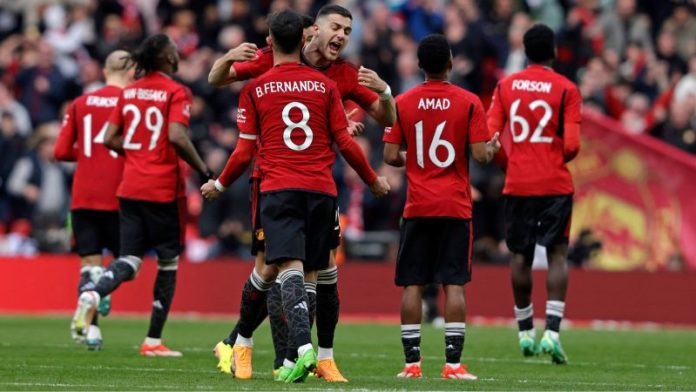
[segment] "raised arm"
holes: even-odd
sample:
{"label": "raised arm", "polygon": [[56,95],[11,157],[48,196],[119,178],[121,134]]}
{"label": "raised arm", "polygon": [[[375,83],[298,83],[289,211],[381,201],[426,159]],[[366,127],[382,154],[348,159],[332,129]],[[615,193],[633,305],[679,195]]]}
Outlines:
{"label": "raised arm", "polygon": [[245,42],[235,48],[231,49],[224,55],[215,61],[208,75],[208,81],[212,86],[219,87],[229,84],[237,80],[237,75],[235,69],[232,65],[237,62],[252,60],[256,55],[258,49],[255,44]]}
{"label": "raised arm", "polygon": [[387,127],[392,126],[396,118],[395,102],[391,92],[390,86],[379,77],[376,72],[365,67],[361,67],[358,71],[358,83],[362,86],[367,88],[378,94],[379,98],[371,101],[368,107],[363,106],[367,113],[381,125]]}
{"label": "raised arm", "polygon": [[582,99],[577,88],[572,88],[567,92],[563,116],[563,132],[562,136],[563,140],[563,149],[564,161],[568,162],[575,158],[579,152],[580,148],[580,132]]}

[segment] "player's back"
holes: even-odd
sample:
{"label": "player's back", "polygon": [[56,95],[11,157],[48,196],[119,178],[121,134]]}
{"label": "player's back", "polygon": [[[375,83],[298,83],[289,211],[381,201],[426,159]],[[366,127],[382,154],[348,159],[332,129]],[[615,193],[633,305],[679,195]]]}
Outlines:
{"label": "player's back", "polygon": [[117,196],[131,199],[161,202],[170,202],[184,195],[184,169],[174,147],[168,139],[169,122],[180,122],[187,126],[191,99],[189,90],[162,73],[153,72],[124,88],[119,105],[123,138],[123,148],[125,152],[125,163],[123,179]]}
{"label": "player's back", "polygon": [[[306,66],[295,63],[283,63],[275,67],[250,83],[243,93],[248,94],[256,114],[259,126],[259,157],[260,169],[263,179],[261,187],[262,192],[284,189],[299,189],[315,191],[335,195],[336,189],[331,173],[331,167],[335,160],[335,153],[333,149],[332,125],[338,126],[339,122],[331,116],[346,116],[342,110],[338,113],[331,109],[332,99],[340,105],[337,89],[333,83],[320,73]],[[246,109],[239,107],[242,112],[238,113],[238,120],[247,121]]]}
{"label": "player's back", "polygon": [[[476,96],[463,89],[446,82],[428,81],[397,97],[396,101],[398,125],[391,129],[387,128],[387,132],[400,132],[407,147],[406,162],[406,172],[408,183],[406,204],[403,217],[430,216],[465,218],[471,218],[471,202],[468,167],[468,150],[470,143],[486,142],[485,118],[480,101]],[[389,135],[385,135],[385,140],[389,141]]]}
{"label": "player's back", "polygon": [[118,210],[118,201],[116,197],[116,191],[121,180],[124,160],[115,153],[111,151],[103,144],[110,114],[117,105],[122,89],[115,86],[106,86],[98,90],[81,96],[68,107],[61,133],[66,132],[74,132],[74,139],[70,139],[68,147],[72,148],[72,141],[76,140],[76,158],[77,164],[73,180],[71,209]]}
{"label": "player's back", "polygon": [[[511,75],[499,82],[492,105],[498,105],[502,110],[504,121],[504,132],[510,132],[511,140],[510,146],[506,151],[508,158],[504,194],[525,196],[560,195],[573,193],[572,179],[565,163],[563,151],[563,123],[569,120],[568,116],[580,117],[579,104],[580,96],[574,84],[548,67],[533,65],[520,72]],[[573,113],[568,113],[569,102],[575,102]]]}

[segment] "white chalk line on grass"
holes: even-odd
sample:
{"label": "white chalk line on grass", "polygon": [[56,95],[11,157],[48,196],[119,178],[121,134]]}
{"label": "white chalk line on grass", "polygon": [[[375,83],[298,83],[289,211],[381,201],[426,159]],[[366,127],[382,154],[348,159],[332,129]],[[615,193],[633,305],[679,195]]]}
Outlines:
{"label": "white chalk line on grass", "polygon": [[[624,368],[637,368],[641,369],[648,368],[656,368],[668,370],[682,371],[691,369],[694,366],[682,365],[651,365],[635,363],[631,364],[623,363],[589,362],[583,362],[569,361],[569,366],[605,367],[605,366]],[[516,363],[541,364],[545,365],[550,363],[550,360],[536,359],[514,359],[506,358],[484,357],[470,357],[464,356],[461,358],[471,361],[485,362]],[[350,353],[346,355],[353,358],[382,358],[386,359],[394,357],[384,354]],[[432,360],[441,360],[442,358],[438,356],[421,356],[425,359]]]}
{"label": "white chalk line on grass", "polygon": [[[123,385],[103,384],[84,384],[62,383],[50,383],[28,382],[0,382],[0,385],[17,386],[42,387],[52,387],[81,388],[114,388],[121,389],[125,387]],[[156,389],[171,389],[169,390],[181,389],[190,390],[190,388],[182,388],[182,386],[177,384],[168,384],[170,385],[157,384]],[[154,387],[150,386],[128,385],[127,389],[140,389],[149,390]],[[195,387],[196,390],[211,390],[215,387],[209,386],[199,386],[201,385]]]}

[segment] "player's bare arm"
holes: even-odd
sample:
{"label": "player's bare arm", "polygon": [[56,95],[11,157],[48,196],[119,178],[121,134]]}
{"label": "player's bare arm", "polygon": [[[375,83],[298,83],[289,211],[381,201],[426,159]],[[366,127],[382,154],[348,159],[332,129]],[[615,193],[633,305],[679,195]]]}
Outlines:
{"label": "player's bare arm", "polygon": [[195,149],[190,139],[187,134],[187,127],[180,123],[176,122],[170,122],[168,129],[168,138],[174,147],[178,155],[183,159],[202,176],[211,177],[210,172],[203,160]]}
{"label": "player's bare arm", "polygon": [[488,163],[493,159],[500,149],[501,145],[499,141],[499,134],[497,131],[493,136],[488,142],[484,142],[476,143],[471,144],[471,149],[473,158],[478,162],[484,164]]}
{"label": "player's bare arm", "polygon": [[258,49],[255,44],[245,42],[235,48],[231,49],[224,55],[215,61],[208,75],[208,81],[212,86],[221,87],[236,81],[236,73],[232,64],[238,62],[250,60],[254,58]]}
{"label": "player's bare arm", "polygon": [[391,166],[397,167],[401,167],[405,166],[406,162],[406,152],[400,150],[400,145],[386,142],[384,149],[384,162]]}
{"label": "player's bare arm", "polygon": [[109,123],[105,136],[104,142],[105,146],[114,151],[120,155],[125,155],[125,152],[123,148],[123,143],[122,128],[112,123]]}
{"label": "player's bare arm", "polygon": [[359,84],[368,88],[379,94],[379,99],[372,103],[370,107],[365,109],[381,126],[391,126],[394,122],[396,118],[395,102],[388,84],[383,80],[379,76],[376,72],[367,68],[361,66],[358,72],[358,80]]}

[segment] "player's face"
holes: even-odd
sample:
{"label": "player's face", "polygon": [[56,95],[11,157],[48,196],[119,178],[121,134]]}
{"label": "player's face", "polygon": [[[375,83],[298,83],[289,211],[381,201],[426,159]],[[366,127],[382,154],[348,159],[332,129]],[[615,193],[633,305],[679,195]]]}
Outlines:
{"label": "player's face", "polygon": [[339,57],[343,50],[348,45],[349,36],[352,30],[352,19],[336,14],[330,14],[319,18],[315,29],[316,35],[313,39],[317,40],[317,45],[323,57],[330,61],[335,61]]}

